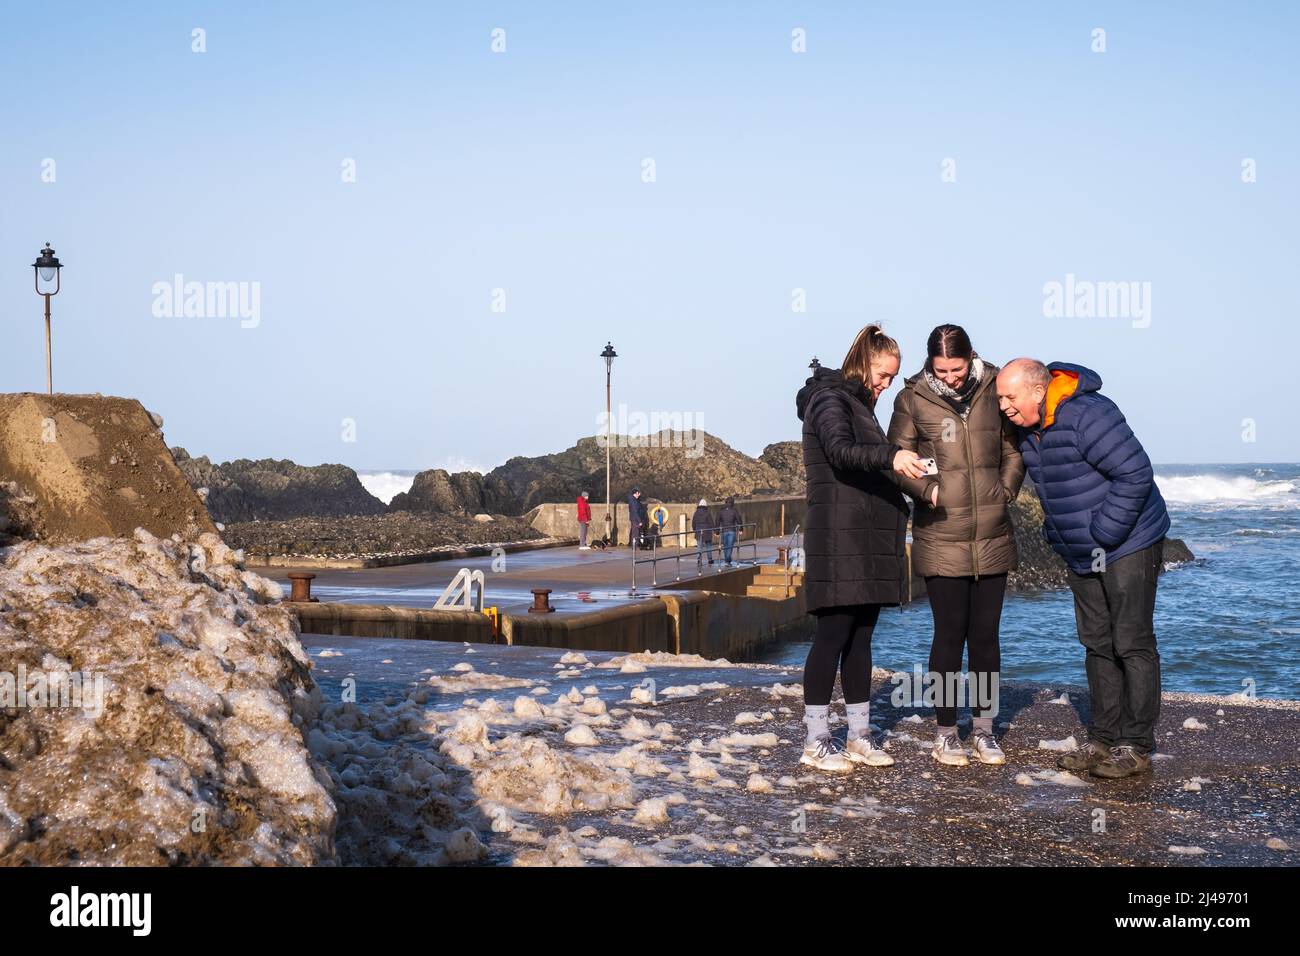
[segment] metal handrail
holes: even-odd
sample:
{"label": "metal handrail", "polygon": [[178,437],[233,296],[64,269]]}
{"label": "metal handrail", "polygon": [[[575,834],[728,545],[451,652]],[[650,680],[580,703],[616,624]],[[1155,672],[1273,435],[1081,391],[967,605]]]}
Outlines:
{"label": "metal handrail", "polygon": [[787,539],[784,555],[784,570],[786,594],[789,595],[790,581],[790,557],[791,551],[794,546],[794,542],[797,538],[801,539],[800,531],[801,525],[796,525],[795,529]]}
{"label": "metal handrail", "polygon": [[[651,558],[640,558],[636,556],[639,549],[634,538],[633,550],[631,595],[636,595],[636,565],[648,562],[652,568],[652,586],[657,586],[657,565],[659,561],[675,560],[677,564],[675,581],[681,580],[680,562],[682,557],[682,548],[675,554],[662,557],[657,556],[657,538],[652,541]],[[747,528],[753,529],[753,540],[746,542],[738,542],[733,546],[737,551],[742,547],[751,547],[753,563],[757,564],[757,522],[747,522],[737,526],[719,527],[678,532],[660,533],[659,537],[671,536],[676,537],[688,534],[697,534],[705,531],[718,532],[736,530],[740,532]]]}

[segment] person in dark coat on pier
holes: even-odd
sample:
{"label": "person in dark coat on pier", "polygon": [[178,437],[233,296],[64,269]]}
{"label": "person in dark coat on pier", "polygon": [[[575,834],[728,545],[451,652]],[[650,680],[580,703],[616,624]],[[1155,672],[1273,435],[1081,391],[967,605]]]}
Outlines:
{"label": "person in dark coat on pier", "polygon": [[715,526],[715,520],[709,508],[705,499],[701,499],[692,517],[692,528],[695,534],[697,550],[697,570],[702,569],[703,565],[703,558],[707,553],[708,565],[715,564],[712,554],[713,530]]}
{"label": "person in dark coat on pier", "polygon": [[[900,353],[896,342],[873,324],[860,330],[840,370],[818,367],[797,395],[796,412],[803,423],[802,442],[806,473],[805,592],[808,610],[817,617],[817,628],[804,670],[806,744],[800,763],[839,773],[859,764],[890,766],[894,759],[872,741],[869,729],[872,663],[871,640],[881,607],[904,603],[909,582],[904,548],[909,510],[895,475],[919,479],[926,472],[917,455],[890,443],[875,415],[875,403],[900,370]],[[840,673],[849,725],[847,744],[842,745],[829,734],[829,706],[837,669]]]}
{"label": "person in dark coat on pier", "polygon": [[634,486],[631,490],[628,498],[630,535],[629,546],[640,547],[641,539],[649,522],[648,512],[641,498],[641,492],[639,488]]}
{"label": "person in dark coat on pier", "polygon": [[723,562],[728,567],[733,566],[732,553],[738,536],[742,533],[743,517],[734,502],[734,497],[728,496],[718,516],[718,526],[720,530],[721,546],[723,554]]}
{"label": "person in dark coat on pier", "polygon": [[1161,701],[1159,657],[1153,620],[1163,543],[1171,522],[1146,452],[1116,404],[1100,393],[1101,376],[1084,366],[1022,358],[1009,363],[996,378],[1000,409],[1018,430],[1020,452],[1043,507],[1045,537],[1067,565],[1079,640],[1086,650],[1085,667],[1091,698],[1091,718],[1086,745],[1057,762],[1067,770],[1087,770],[1099,777],[1119,778],[1150,771]]}

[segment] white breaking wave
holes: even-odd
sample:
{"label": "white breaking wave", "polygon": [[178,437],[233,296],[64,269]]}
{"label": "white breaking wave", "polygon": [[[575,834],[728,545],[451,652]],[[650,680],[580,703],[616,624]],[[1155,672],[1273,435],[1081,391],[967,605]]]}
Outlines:
{"label": "white breaking wave", "polygon": [[1263,480],[1242,476],[1196,475],[1168,477],[1157,475],[1156,482],[1165,500],[1176,504],[1251,503],[1268,503],[1300,505],[1300,496],[1296,496],[1297,482],[1288,480]]}
{"label": "white breaking wave", "polygon": [[371,494],[386,504],[390,504],[393,498],[399,493],[409,492],[414,482],[415,474],[402,474],[385,471],[378,472],[358,472],[358,477],[364,488]]}

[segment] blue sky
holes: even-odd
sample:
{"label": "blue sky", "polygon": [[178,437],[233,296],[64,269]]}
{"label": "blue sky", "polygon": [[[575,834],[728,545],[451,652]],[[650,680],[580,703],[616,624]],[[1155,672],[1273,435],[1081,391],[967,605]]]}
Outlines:
{"label": "blue sky", "polygon": [[[905,372],[918,369],[929,329],[948,320],[965,325],[982,355],[1000,362],[1021,353],[1093,366],[1157,462],[1300,461],[1290,356],[1297,352],[1300,74],[1293,58],[1300,8],[1288,3],[1001,4],[771,3],[652,4],[398,3],[355,4],[65,3],[55,8],[5,2],[0,53],[0,311],[6,347],[0,389],[44,390],[43,329],[29,265],[46,239],[68,265],[54,308],[56,389],[134,396],[165,417],[168,442],[217,459],[270,456],[371,468],[492,467],[512,455],[554,452],[595,431],[604,400],[601,347],[616,346],[614,402],[645,413],[681,413],[748,454],[800,434],[793,399],[813,355],[836,366],[860,325],[878,319],[902,343]],[[1044,285],[1070,276],[1089,282],[1150,283],[1150,318],[1044,316]],[[185,281],[259,283],[260,312],[254,328],[235,316],[157,317],[154,284]],[[807,312],[791,311],[792,289],[806,289]],[[790,50],[795,28],[806,30],[807,53]],[[506,52],[491,51],[493,29],[505,29]],[[194,28],[205,30],[206,53],[192,52]],[[1255,161],[1256,182],[1242,182],[1244,159]],[[643,182],[643,159],[654,159],[656,181]],[[493,312],[493,289],[504,289],[506,311]],[[1093,29],[1105,29],[1105,52],[1094,52]],[[1243,420],[1254,420],[1255,442],[1242,441]]]}

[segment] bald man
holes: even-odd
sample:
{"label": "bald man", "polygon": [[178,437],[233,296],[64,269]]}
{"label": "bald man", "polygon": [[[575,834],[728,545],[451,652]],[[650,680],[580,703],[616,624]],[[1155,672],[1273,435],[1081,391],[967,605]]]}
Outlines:
{"label": "bald man", "polygon": [[1149,458],[1115,403],[1100,393],[1101,378],[1083,366],[1021,358],[1008,363],[996,378],[1000,410],[1018,430],[1018,443],[1028,474],[1043,504],[1045,537],[1067,565],[1079,639],[1086,650],[1085,664],[1091,699],[1091,720],[1085,745],[1057,762],[1063,769],[1088,771],[1102,778],[1119,778],[1150,771],[1160,704],[1159,660],[1153,623],[1157,581],[1169,519]]}

